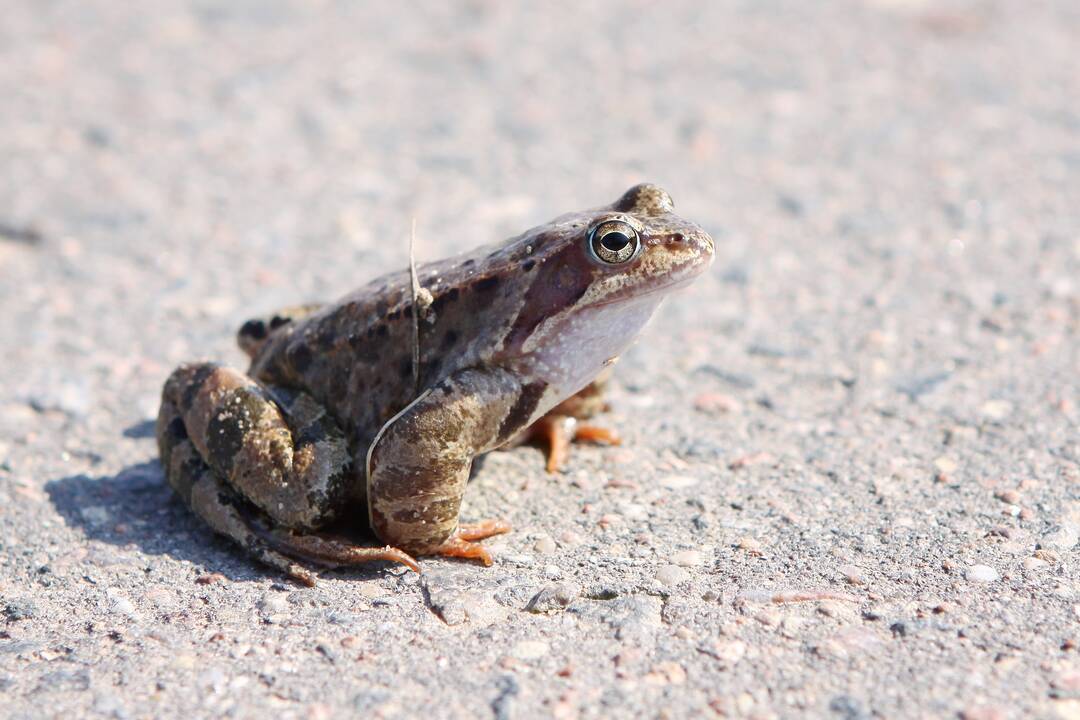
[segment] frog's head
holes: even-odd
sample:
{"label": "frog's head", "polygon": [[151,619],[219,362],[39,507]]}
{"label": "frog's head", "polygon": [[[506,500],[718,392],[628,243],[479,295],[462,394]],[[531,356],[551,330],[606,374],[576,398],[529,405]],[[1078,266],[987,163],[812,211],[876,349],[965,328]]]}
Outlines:
{"label": "frog's head", "polygon": [[581,301],[588,305],[604,305],[658,293],[662,294],[687,284],[711,264],[714,254],[714,241],[702,228],[676,215],[670,195],[657,185],[639,184],[629,189],[613,204],[584,214],[584,232],[576,240],[591,269],[589,287]]}
{"label": "frog's head", "polygon": [[629,189],[613,204],[563,216],[522,236],[518,241],[536,252],[525,265],[534,276],[515,325],[519,351],[542,360],[545,367],[575,363],[575,371],[560,370],[560,385],[571,391],[626,348],[668,292],[687,284],[709,267],[714,255],[714,241],[701,227],[676,215],[670,194],[654,184],[640,184]]}

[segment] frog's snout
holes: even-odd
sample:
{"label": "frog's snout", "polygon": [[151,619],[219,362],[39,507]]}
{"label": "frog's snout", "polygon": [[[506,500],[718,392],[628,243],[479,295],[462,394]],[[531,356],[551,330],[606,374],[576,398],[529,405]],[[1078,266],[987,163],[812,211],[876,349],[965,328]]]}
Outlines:
{"label": "frog's snout", "polygon": [[715,253],[715,243],[711,236],[705,230],[698,228],[683,229],[669,233],[665,240],[665,244],[673,251],[682,253],[689,252],[706,260],[706,264],[711,263]]}

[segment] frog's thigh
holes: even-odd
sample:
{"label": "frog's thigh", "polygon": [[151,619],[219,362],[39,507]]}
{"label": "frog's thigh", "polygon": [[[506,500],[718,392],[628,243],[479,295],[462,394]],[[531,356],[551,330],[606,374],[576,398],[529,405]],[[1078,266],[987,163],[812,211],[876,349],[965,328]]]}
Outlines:
{"label": "frog's thigh", "polygon": [[164,402],[159,413],[157,433],[166,479],[191,510],[215,531],[232,539],[266,564],[277,568],[306,585],[314,585],[314,576],[304,568],[279,552],[254,532],[237,508],[235,493],[222,483],[204,461],[188,437],[179,411],[172,402]]}
{"label": "frog's thigh", "polygon": [[322,408],[306,394],[280,394],[286,404],[280,407],[267,390],[243,374],[229,368],[204,363],[180,366],[170,377],[163,392],[163,413],[168,403],[176,407],[189,440],[214,475],[268,515],[277,525],[297,529],[310,529],[326,523],[346,503],[349,454],[344,435]]}
{"label": "frog's thigh", "polygon": [[522,384],[515,375],[502,368],[462,370],[426,392],[383,427],[370,448],[367,464],[368,503],[371,526],[382,541],[419,554],[436,553],[457,529],[459,509],[474,457],[504,442],[526,422],[535,402],[526,411],[522,406]]}

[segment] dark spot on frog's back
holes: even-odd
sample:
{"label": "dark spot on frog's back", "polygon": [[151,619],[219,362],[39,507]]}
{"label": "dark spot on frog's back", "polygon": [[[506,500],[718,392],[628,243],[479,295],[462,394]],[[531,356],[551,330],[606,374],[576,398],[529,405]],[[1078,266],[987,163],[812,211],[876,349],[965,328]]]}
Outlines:
{"label": "dark spot on frog's back", "polygon": [[445,351],[453,347],[458,341],[459,335],[454,329],[448,329],[444,334],[440,345],[441,349]]}
{"label": "dark spot on frog's back", "polygon": [[523,262],[521,266],[523,271],[528,272],[532,270],[535,266],[536,262],[534,259],[530,259]]}
{"label": "dark spot on frog's back", "polygon": [[481,278],[473,282],[471,287],[479,293],[484,294],[494,291],[499,285],[500,281],[497,276],[490,276]]}
{"label": "dark spot on frog's back", "polygon": [[267,336],[268,332],[266,324],[261,320],[253,319],[244,323],[240,329],[239,334],[243,337],[248,337],[257,340],[262,340]]}
{"label": "dark spot on frog's back", "polygon": [[441,312],[447,304],[458,301],[459,295],[459,290],[456,288],[452,288],[438,295],[434,300],[432,306],[433,310],[437,313]]}
{"label": "dark spot on frog's back", "polygon": [[301,341],[290,345],[286,351],[286,356],[289,363],[294,370],[299,373],[305,372],[311,365],[314,359],[314,356],[310,347],[305,342]]}

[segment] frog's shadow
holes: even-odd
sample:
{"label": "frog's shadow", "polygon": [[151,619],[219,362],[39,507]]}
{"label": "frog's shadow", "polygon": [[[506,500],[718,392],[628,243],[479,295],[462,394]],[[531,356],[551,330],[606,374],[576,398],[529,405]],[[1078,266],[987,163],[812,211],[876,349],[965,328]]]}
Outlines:
{"label": "frog's shadow", "polygon": [[[96,477],[80,474],[47,481],[45,489],[55,509],[69,527],[79,528],[88,540],[137,550],[146,555],[164,555],[194,564],[197,573],[220,573],[231,581],[262,582],[268,579],[287,583],[287,578],[279,572],[264,566],[246,554],[233,542],[214,533],[177,498],[165,481],[160,462],[154,460],[130,465],[116,474]],[[320,576],[368,579],[380,576],[384,565],[377,563],[354,568],[330,569],[314,568]]]}

